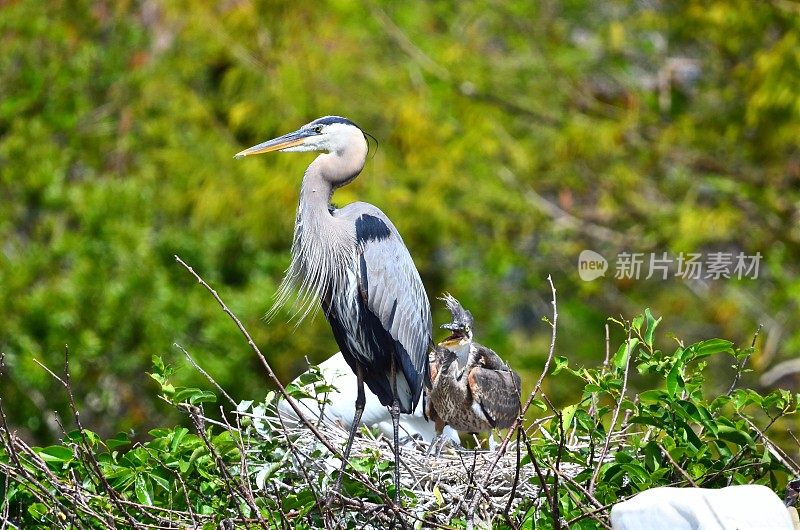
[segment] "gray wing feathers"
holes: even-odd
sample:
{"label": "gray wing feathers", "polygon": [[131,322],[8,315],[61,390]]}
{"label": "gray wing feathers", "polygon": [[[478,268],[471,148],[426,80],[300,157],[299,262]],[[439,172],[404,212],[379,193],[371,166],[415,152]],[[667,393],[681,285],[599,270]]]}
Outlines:
{"label": "gray wing feathers", "polygon": [[377,316],[393,338],[404,346],[413,365],[419,374],[424,374],[427,368],[427,359],[428,347],[431,342],[431,319],[430,306],[419,275],[411,257],[397,232],[393,230],[389,237],[380,240],[374,239],[362,243],[362,249],[366,270],[366,281],[367,307]]}

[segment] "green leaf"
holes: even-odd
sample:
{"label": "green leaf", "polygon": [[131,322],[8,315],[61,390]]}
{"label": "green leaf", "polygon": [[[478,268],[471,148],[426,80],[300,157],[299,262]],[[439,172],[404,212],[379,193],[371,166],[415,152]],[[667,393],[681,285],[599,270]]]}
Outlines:
{"label": "green leaf", "polygon": [[626,471],[629,478],[634,482],[640,484],[648,484],[650,481],[650,477],[648,472],[643,468],[641,464],[637,463],[628,463],[622,465],[621,468]]}
{"label": "green leaf", "polygon": [[731,400],[734,406],[737,410],[741,409],[749,405],[754,404],[758,406],[763,406],[763,397],[756,392],[750,389],[736,389],[731,395]]}
{"label": "green leaf", "polygon": [[105,442],[107,447],[111,450],[127,445],[131,443],[129,438],[126,433],[119,433],[113,438],[109,439]]}
{"label": "green leaf", "polygon": [[667,392],[657,389],[649,390],[640,393],[639,398],[640,402],[645,404],[654,403],[661,403],[666,402],[669,396]]}
{"label": "green leaf", "polygon": [[647,325],[644,338],[647,345],[651,350],[653,346],[654,337],[654,333],[656,328],[661,321],[663,317],[660,317],[657,319],[654,318],[649,308],[645,309],[645,316],[647,321]]}
{"label": "green leaf", "polygon": [[631,338],[630,341],[623,342],[614,355],[613,360],[614,366],[618,369],[623,370],[627,364],[629,355],[633,355],[639,343],[639,339],[635,338]]}
{"label": "green leaf", "polygon": [[155,355],[155,354],[151,356],[151,361],[156,373],[161,374],[165,373],[165,365],[161,356]]}
{"label": "green leaf", "polygon": [[644,459],[645,467],[652,472],[660,468],[663,459],[663,455],[661,450],[656,443],[651,441],[644,447]]}
{"label": "green leaf", "polygon": [[568,367],[568,359],[563,356],[555,356],[553,359],[553,368],[551,372],[552,375],[556,375],[560,373],[560,372]]}
{"label": "green leaf", "polygon": [[635,424],[650,425],[656,427],[663,427],[663,421],[661,418],[655,417],[651,415],[638,415],[630,418],[629,423]]}
{"label": "green leaf", "polygon": [[48,513],[47,507],[42,503],[34,502],[28,506],[27,510],[29,514],[33,518],[38,521],[43,521],[45,517]]}
{"label": "green leaf", "polygon": [[573,418],[577,409],[578,404],[574,404],[566,407],[562,409],[562,420],[565,431],[569,429],[572,423]]}
{"label": "green leaf", "polygon": [[202,456],[206,455],[207,453],[207,449],[203,446],[199,446],[193,451],[191,455],[190,454],[189,464],[193,464]]}
{"label": "green leaf", "polygon": [[140,503],[149,506],[153,506],[153,497],[152,482],[144,475],[139,474],[136,478],[135,485],[135,493],[137,498]]}
{"label": "green leaf", "polygon": [[548,410],[548,408],[544,401],[540,399],[534,399],[531,403],[531,408],[539,410],[540,412],[544,412]]}
{"label": "green leaf", "polygon": [[217,398],[215,394],[209,391],[201,391],[193,395],[189,399],[190,404],[208,403],[212,403],[216,402]]}
{"label": "green leaf", "polygon": [[733,347],[733,343],[727,340],[721,339],[711,339],[692,345],[695,353],[693,358],[698,359],[706,357],[715,354],[725,352],[733,354],[734,352]]}
{"label": "green leaf", "polygon": [[[644,320],[644,316],[642,315],[637,315],[637,316],[633,318],[631,323],[631,327],[638,332],[641,328],[642,324]],[[649,308],[648,310],[645,311],[649,311]]]}
{"label": "green leaf", "polygon": [[188,429],[183,427],[179,427],[174,431],[172,439],[170,446],[170,452],[175,453],[181,442],[189,431]]}
{"label": "green leaf", "polygon": [[666,383],[667,392],[670,397],[674,397],[679,387],[682,387],[683,381],[681,377],[681,371],[683,367],[683,362],[679,359],[677,359],[667,376]]}
{"label": "green leaf", "polygon": [[198,388],[181,388],[173,395],[173,400],[177,402],[185,402],[190,400],[194,396],[202,392],[202,390]]}
{"label": "green leaf", "polygon": [[171,490],[171,485],[169,481],[165,478],[155,473],[153,473],[148,476],[152,481],[167,493]]}
{"label": "green leaf", "polygon": [[36,451],[45,462],[66,462],[72,460],[74,456],[72,449],[64,446],[50,446]]}
{"label": "green leaf", "polygon": [[131,468],[125,467],[120,467],[112,471],[106,473],[106,477],[110,484],[118,491],[125,491],[135,480],[135,473]]}
{"label": "green leaf", "polygon": [[718,424],[717,436],[719,439],[734,443],[740,446],[746,446],[751,447],[755,445],[754,441],[748,433],[738,429],[732,425]]}

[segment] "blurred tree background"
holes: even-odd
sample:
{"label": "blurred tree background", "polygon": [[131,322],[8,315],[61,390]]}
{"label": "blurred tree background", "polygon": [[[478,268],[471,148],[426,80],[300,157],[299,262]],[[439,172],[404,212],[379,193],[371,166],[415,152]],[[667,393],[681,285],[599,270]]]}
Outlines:
{"label": "blurred tree background", "polygon": [[[360,178],[333,198],[339,205],[361,199],[381,207],[399,228],[421,272],[430,298],[449,290],[475,313],[479,340],[501,352],[532,386],[546,355],[550,331],[540,318],[550,314],[549,273],[559,291],[559,352],[575,363],[597,364],[605,354],[605,318],[651,309],[680,340],[725,336],[746,347],[762,322],[751,378],[800,352],[798,317],[800,241],[800,9],[794,1],[544,1],[399,3],[355,0],[306,3],[278,1],[18,1],[0,2],[0,294],[0,346],[8,364],[0,392],[12,423],[40,444],[61,436],[59,425],[41,411],[64,410],[67,397],[35,359],[59,370],[65,343],[71,347],[73,376],[85,424],[105,435],[177,420],[155,400],[156,388],[146,375],[154,353],[181,368],[176,379],[184,385],[207,386],[171,344],[182,343],[235,398],[261,399],[269,387],[249,348],[210,297],[172,258],[177,253],[210,282],[242,319],[285,381],[338,349],[321,314],[295,328],[288,311],[269,323],[262,320],[288,261],[299,183],[312,155],[270,155],[234,162],[233,153],[326,114],[346,115],[379,140]],[[758,278],[706,280],[614,278],[614,257],[622,252],[662,253],[725,252],[763,255]],[[606,276],[587,283],[578,276],[578,255],[588,248],[610,259]],[[547,392],[568,404],[577,398],[568,382]],[[448,321],[442,303],[433,301],[435,323]],[[726,388],[732,371],[722,364],[718,384]]]}

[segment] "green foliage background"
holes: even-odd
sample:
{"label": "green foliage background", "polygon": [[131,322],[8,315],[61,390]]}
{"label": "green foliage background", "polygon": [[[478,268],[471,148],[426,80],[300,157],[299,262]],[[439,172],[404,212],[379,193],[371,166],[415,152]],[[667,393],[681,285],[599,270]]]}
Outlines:
{"label": "green foliage background", "polygon": [[[170,410],[157,404],[146,374],[153,353],[183,363],[172,342],[182,343],[237,398],[261,399],[268,386],[249,349],[204,290],[173,260],[177,253],[214,285],[244,322],[285,381],[337,349],[321,315],[295,329],[287,312],[268,324],[262,320],[287,263],[299,183],[311,156],[278,154],[234,162],[232,153],[326,114],[342,114],[357,122],[381,142],[359,179],[334,197],[339,204],[361,199],[376,204],[394,220],[413,254],[431,298],[448,289],[475,313],[480,340],[502,353],[532,383],[546,355],[550,330],[539,319],[550,312],[549,273],[559,290],[559,353],[595,365],[604,357],[604,318],[648,306],[665,317],[662,326],[688,341],[720,335],[748,345],[758,323],[766,324],[753,360],[757,371],[800,351],[798,316],[800,241],[800,11],[792,1],[565,2],[259,2],[84,2],[11,1],[0,6],[0,349],[7,354],[8,373],[0,383],[11,421],[39,442],[60,437],[59,427],[38,411],[65,408],[66,396],[33,358],[57,368],[68,343],[84,423],[104,435],[161,424]],[[616,281],[612,272],[591,283],[578,279],[577,255],[590,248],[612,259],[618,252],[759,252],[764,256],[758,280],[720,280],[701,285],[678,280]],[[568,403],[578,398],[567,384],[547,392]],[[186,385],[200,382],[189,368],[179,373]],[[435,302],[435,322],[446,321],[442,305]],[[726,387],[731,375],[720,369],[718,385]]]}

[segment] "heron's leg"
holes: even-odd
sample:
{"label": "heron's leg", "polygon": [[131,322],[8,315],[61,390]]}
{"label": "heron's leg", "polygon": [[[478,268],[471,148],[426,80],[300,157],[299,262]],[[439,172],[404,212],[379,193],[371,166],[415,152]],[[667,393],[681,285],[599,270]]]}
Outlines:
{"label": "heron's leg", "polygon": [[[360,364],[356,364],[357,390],[357,398],[355,404],[355,412],[348,439],[344,453],[342,458],[342,462],[339,475],[334,486],[333,493],[337,495],[340,491],[343,478],[350,454],[355,434],[360,426],[361,419],[365,406],[365,397],[363,377],[363,369]],[[327,504],[329,505],[333,496],[329,494]]]}
{"label": "heron's leg", "polygon": [[400,407],[397,389],[397,369],[395,357],[392,354],[391,369],[391,375],[393,399],[390,411],[393,423],[393,439],[395,463],[394,477],[395,487],[395,504],[400,505],[400,460],[399,437],[399,425]]}

